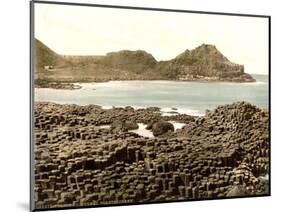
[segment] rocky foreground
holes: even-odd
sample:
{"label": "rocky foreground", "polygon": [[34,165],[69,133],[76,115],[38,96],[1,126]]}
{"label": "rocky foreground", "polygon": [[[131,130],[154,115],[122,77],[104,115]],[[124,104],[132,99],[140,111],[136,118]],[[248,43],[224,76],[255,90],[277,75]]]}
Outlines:
{"label": "rocky foreground", "polygon": [[[245,102],[240,102],[229,105],[221,106],[212,111],[208,111],[204,117],[194,117],[186,115],[162,116],[158,108],[136,109],[130,107],[105,110],[98,106],[61,105],[50,103],[35,103],[35,140],[34,144],[35,160],[35,181],[34,196],[36,208],[87,206],[116,204],[198,199],[269,194],[268,181],[261,177],[269,172],[269,126],[268,112]],[[153,132],[155,138],[147,138],[128,131],[138,127],[136,123],[145,123]],[[187,124],[183,129],[175,131],[168,121],[172,120]],[[110,128],[104,128],[103,125],[110,125]]]}

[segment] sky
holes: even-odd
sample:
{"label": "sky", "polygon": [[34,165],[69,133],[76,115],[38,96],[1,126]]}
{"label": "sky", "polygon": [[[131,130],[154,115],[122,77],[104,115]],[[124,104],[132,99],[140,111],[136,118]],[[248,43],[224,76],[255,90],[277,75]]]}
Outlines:
{"label": "sky", "polygon": [[168,60],[175,57],[187,49],[191,50],[202,44],[212,44],[231,61],[245,66],[245,72],[252,74],[268,74],[268,19],[256,17],[228,16],[201,14],[138,10],[78,6],[35,3],[34,28],[35,37],[41,41],[57,53],[67,55],[104,55],[109,52],[123,50],[144,50],[154,56],[156,60]]}

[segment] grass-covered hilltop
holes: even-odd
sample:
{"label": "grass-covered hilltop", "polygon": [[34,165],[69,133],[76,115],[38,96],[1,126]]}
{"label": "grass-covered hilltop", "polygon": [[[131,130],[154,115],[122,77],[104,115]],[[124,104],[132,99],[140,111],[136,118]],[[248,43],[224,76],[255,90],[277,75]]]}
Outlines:
{"label": "grass-covered hilltop", "polygon": [[72,82],[89,82],[98,81],[121,80],[181,80],[192,81],[196,80],[209,81],[251,82],[256,81],[252,76],[244,72],[244,66],[231,62],[213,45],[208,45],[204,44],[192,50],[187,50],[173,59],[166,61],[158,61],[150,54],[141,50],[133,51],[125,50],[107,53],[105,56],[70,56],[57,54],[36,38],[34,43],[35,53],[35,85],[38,87],[73,88]]}

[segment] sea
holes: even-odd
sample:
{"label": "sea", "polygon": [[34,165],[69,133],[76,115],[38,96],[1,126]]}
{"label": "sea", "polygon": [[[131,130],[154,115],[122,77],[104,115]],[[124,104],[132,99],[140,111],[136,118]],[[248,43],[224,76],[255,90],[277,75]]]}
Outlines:
{"label": "sea", "polygon": [[35,88],[34,97],[36,101],[45,101],[63,104],[89,105],[90,104],[99,105],[104,108],[132,106],[135,108],[142,108],[154,106],[161,108],[162,114],[170,115],[174,112],[200,116],[205,114],[206,110],[211,110],[220,105],[230,104],[239,101],[245,101],[262,108],[268,108],[269,102],[269,88],[268,75],[252,75],[257,81],[253,83],[215,82],[187,81],[115,81],[103,82],[81,83],[75,83],[81,86],[81,89],[71,90],[44,88]]}

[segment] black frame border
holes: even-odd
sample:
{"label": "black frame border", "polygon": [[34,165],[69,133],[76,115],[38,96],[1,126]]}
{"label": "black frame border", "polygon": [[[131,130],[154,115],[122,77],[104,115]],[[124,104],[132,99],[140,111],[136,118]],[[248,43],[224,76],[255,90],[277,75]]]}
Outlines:
{"label": "black frame border", "polygon": [[[30,186],[29,190],[30,194],[30,201],[29,203],[30,211],[50,211],[57,210],[78,209],[97,208],[104,207],[123,206],[144,205],[166,203],[196,202],[198,201],[213,200],[242,199],[240,198],[270,197],[271,195],[271,137],[271,15],[241,14],[237,13],[217,12],[174,9],[160,8],[137,7],[133,6],[111,5],[98,4],[82,3],[66,2],[44,1],[32,0],[29,2],[30,6],[30,19],[29,50],[30,58],[29,63],[30,86],[29,84],[30,94],[29,110],[30,116],[29,124],[30,126],[30,140],[29,142],[30,156],[29,160],[30,164],[30,170],[29,174],[30,178]],[[268,19],[268,87],[268,94],[269,128],[269,190],[268,194],[246,196],[209,198],[204,198],[188,200],[156,201],[157,202],[132,203],[108,204],[87,206],[67,207],[47,208],[41,209],[37,209],[36,210],[33,197],[34,195],[33,187],[34,189],[34,172],[32,171],[34,166],[34,142],[33,137],[34,133],[33,129],[34,123],[33,124],[34,102],[34,37],[35,39],[34,32],[34,4],[47,4],[58,5],[79,6],[92,7],[121,9],[136,10],[157,11],[168,12],[185,13],[202,14],[214,15],[231,16],[250,17],[257,18],[264,18]]]}

